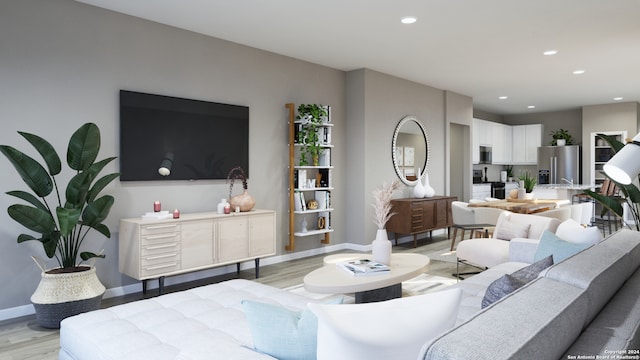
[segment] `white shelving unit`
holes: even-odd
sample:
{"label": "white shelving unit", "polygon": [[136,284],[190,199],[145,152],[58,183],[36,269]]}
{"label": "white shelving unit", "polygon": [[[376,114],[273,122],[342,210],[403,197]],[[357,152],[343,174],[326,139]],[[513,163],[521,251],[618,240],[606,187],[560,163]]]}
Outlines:
{"label": "white shelving unit", "polygon": [[590,138],[591,159],[590,168],[590,175],[591,185],[596,188],[600,187],[605,178],[602,172],[603,166],[613,155],[613,150],[606,142],[598,137],[597,134],[602,134],[610,136],[615,136],[617,140],[623,142],[627,137],[627,131],[605,131],[601,132],[592,132]]}
{"label": "white shelving unit", "polygon": [[[292,103],[286,104],[289,111],[288,119],[289,131],[289,179],[288,184],[289,206],[289,225],[288,244],[284,247],[289,251],[294,251],[296,237],[322,236],[320,243],[330,244],[330,234],[333,230],[331,219],[331,214],[334,210],[331,206],[331,193],[333,189],[332,178],[332,151],[331,134],[333,127],[330,108],[326,107],[328,111],[327,120],[320,125],[320,144],[322,151],[317,165],[300,165],[300,161],[302,144],[297,143],[296,134],[296,128],[306,125],[301,121],[296,119],[296,106]],[[317,204],[318,208],[309,208],[309,204],[313,199]],[[311,185],[308,180],[312,180]]]}

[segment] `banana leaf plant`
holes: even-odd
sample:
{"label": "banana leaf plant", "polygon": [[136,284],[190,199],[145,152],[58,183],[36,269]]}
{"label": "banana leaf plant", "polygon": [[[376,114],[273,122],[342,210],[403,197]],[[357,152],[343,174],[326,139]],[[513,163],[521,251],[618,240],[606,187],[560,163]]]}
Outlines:
{"label": "banana leaf plant", "polygon": [[6,193],[22,200],[29,204],[15,204],[8,207],[8,213],[11,218],[29,230],[40,235],[20,234],[17,239],[18,243],[33,240],[40,241],[48,258],[55,257],[62,270],[73,271],[84,261],[94,258],[104,258],[104,255],[91,252],[80,252],[81,246],[91,228],[110,239],[110,230],[103,222],[107,217],[114,202],[114,197],[109,195],[99,196],[101,191],[111,182],[118,177],[120,173],[114,173],[98,177],[102,169],[116,157],[111,157],[96,162],[100,147],[100,130],[94,123],[86,123],[73,133],[69,141],[66,160],[69,168],[75,172],[64,189],[64,202],[56,178],[62,171],[62,163],[58,154],[51,144],[39,136],[24,132],[17,132],[29,142],[42,157],[44,165],[20,151],[8,145],[0,145],[0,150],[12,164],[24,182],[34,194],[16,189]]}
{"label": "banana leaf plant", "polygon": [[[610,211],[618,217],[624,219],[624,208],[623,204],[626,204],[629,212],[633,217],[635,224],[635,230],[640,232],[640,189],[634,184],[625,185],[614,181],[605,172],[601,173],[615,183],[620,192],[620,196],[608,196],[589,190],[585,190],[586,193],[602,205],[601,217],[605,215]],[[603,134],[597,134],[597,136],[607,142],[613,150],[614,154],[620,150],[626,145],[614,137]]]}

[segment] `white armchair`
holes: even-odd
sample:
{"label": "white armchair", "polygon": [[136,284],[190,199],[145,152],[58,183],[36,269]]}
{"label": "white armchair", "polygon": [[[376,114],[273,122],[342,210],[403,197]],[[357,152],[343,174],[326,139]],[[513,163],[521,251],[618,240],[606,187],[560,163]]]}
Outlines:
{"label": "white armchair", "polygon": [[517,238],[532,239],[535,246],[546,229],[554,233],[561,221],[555,218],[523,214],[518,214],[505,211],[499,217],[493,234],[493,238],[487,238],[471,239],[463,241],[459,244],[456,250],[458,261],[461,261],[484,268],[489,268],[502,263],[510,261],[510,241]]}

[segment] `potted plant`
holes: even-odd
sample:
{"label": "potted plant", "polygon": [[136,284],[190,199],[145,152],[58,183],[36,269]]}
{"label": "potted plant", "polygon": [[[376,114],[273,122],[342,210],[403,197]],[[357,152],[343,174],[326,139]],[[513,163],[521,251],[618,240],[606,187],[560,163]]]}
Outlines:
{"label": "potted plant", "polygon": [[[253,197],[248,193],[248,186],[247,179],[243,170],[240,166],[236,166],[229,173],[227,177],[227,182],[230,183],[229,194],[229,202],[232,209],[238,208],[240,212],[250,211],[255,205],[255,201]],[[241,180],[243,185],[243,193],[238,195],[232,196],[232,192],[233,186],[235,180]]]}
{"label": "potted plant", "polygon": [[508,181],[511,182],[513,181],[514,176],[513,169],[513,165],[505,165],[504,168],[507,174]]}
{"label": "potted plant", "polygon": [[23,180],[33,193],[17,190],[6,193],[29,204],[16,204],[9,206],[8,213],[11,218],[38,236],[23,233],[17,237],[18,243],[33,240],[41,242],[46,255],[57,260],[59,268],[45,270],[44,261],[36,261],[42,270],[41,282],[31,298],[39,322],[43,327],[58,328],[60,320],[78,313],[99,308],[101,299],[105,289],[99,281],[92,266],[83,265],[83,261],[105,258],[103,254],[80,250],[91,229],[109,238],[111,234],[104,222],[114,202],[113,196],[99,193],[120,174],[114,173],[99,177],[100,172],[114,157],[95,162],[100,148],[100,131],[94,123],[86,123],[73,133],[69,141],[67,152],[67,164],[75,173],[65,187],[59,186],[56,177],[62,170],[61,160],[53,146],[41,137],[29,133],[19,132],[35,149],[44,160],[44,165],[11,146],[0,144],[0,151],[7,157]]}
{"label": "potted plant", "polygon": [[297,143],[301,144],[300,161],[299,165],[304,166],[309,164],[307,157],[311,157],[313,166],[318,166],[318,159],[322,152],[322,146],[320,142],[320,136],[319,132],[324,121],[328,114],[324,106],[317,104],[299,104],[297,119],[300,120],[296,139]]}
{"label": "potted plant", "polygon": [[519,179],[522,183],[525,190],[527,194],[530,194],[533,190],[537,182],[535,178],[528,172],[530,171],[524,171],[524,172],[520,174]]}
{"label": "potted plant", "polygon": [[[612,211],[617,217],[624,219],[624,204],[626,204],[629,213],[633,218],[636,231],[640,231],[640,189],[632,183],[627,185],[616,182],[608,176],[603,171],[602,174],[614,182],[619,190],[620,196],[608,196],[589,190],[583,191],[596,201],[602,205],[601,216],[605,216],[608,211]],[[612,136],[601,134],[597,134],[597,136],[607,142],[613,150],[614,154],[621,150],[626,145]]]}
{"label": "potted plant", "polygon": [[571,145],[572,143],[572,135],[569,134],[568,130],[562,129],[558,129],[560,130],[551,131],[550,134],[551,135],[553,139],[550,144],[553,146],[558,146]]}

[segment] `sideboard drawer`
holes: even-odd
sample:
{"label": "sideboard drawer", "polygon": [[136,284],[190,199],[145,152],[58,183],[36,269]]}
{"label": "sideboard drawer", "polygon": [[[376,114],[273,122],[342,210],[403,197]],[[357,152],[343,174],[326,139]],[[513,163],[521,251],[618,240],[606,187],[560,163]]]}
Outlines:
{"label": "sideboard drawer", "polygon": [[180,263],[177,261],[173,262],[167,263],[161,263],[142,267],[141,271],[141,275],[143,278],[150,277],[156,275],[161,275],[181,270],[180,269]]}
{"label": "sideboard drawer", "polygon": [[180,223],[165,223],[163,224],[146,225],[141,227],[141,235],[145,236],[146,235],[162,234],[169,233],[175,233],[180,231]]}

